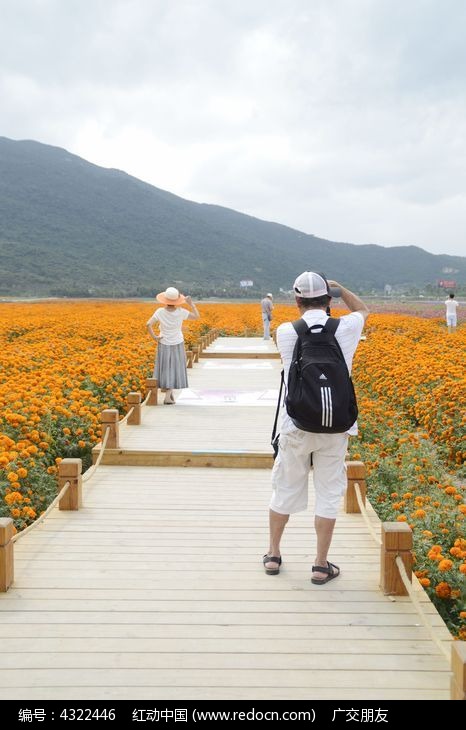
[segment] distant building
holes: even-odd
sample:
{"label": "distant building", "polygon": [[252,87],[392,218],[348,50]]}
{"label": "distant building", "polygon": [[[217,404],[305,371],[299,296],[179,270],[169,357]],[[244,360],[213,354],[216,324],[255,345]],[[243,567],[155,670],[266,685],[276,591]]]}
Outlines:
{"label": "distant building", "polygon": [[457,285],[457,284],[456,280],[438,280],[437,285],[438,283],[438,287],[446,289],[455,289]]}

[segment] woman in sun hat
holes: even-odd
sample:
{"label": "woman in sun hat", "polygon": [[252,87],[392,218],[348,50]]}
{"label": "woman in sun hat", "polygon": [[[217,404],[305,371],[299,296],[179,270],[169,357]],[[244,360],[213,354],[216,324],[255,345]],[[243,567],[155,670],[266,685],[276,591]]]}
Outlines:
{"label": "woman in sun hat", "polygon": [[[158,344],[154,372],[154,376],[158,381],[159,387],[166,390],[164,404],[175,404],[173,390],[188,387],[185,350],[182,329],[183,321],[187,319],[198,319],[200,315],[190,296],[184,296],[174,287],[168,287],[165,291],[157,294],[156,300],[164,306],[157,309],[148,321],[146,325],[151,336]],[[158,336],[154,333],[153,326],[156,322],[159,326],[160,332]],[[185,303],[191,308],[190,312],[180,306]]]}

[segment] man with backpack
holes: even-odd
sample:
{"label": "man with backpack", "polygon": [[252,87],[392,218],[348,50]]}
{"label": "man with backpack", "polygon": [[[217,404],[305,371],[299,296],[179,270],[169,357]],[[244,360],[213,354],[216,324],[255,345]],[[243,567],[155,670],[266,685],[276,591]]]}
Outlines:
{"label": "man with backpack", "polygon": [[[280,325],[277,330],[277,345],[282,359],[287,393],[283,410],[278,451],[272,474],[273,491],[269,511],[270,541],[269,550],[263,558],[265,572],[270,575],[277,575],[281,564],[280,541],[290,515],[307,509],[309,471],[312,463],[315,494],[315,527],[317,539],[317,554],[312,570],[312,583],[322,585],[340,574],[339,568],[327,559],[340,502],[346,488],[346,474],[345,461],[348,437],[357,433],[357,406],[350,377],[352,361],[369,310],[358,296],[334,281],[327,281],[323,274],[305,271],[294,282],[295,300],[302,319]],[[334,290],[351,312],[337,320],[330,319],[326,313]]]}

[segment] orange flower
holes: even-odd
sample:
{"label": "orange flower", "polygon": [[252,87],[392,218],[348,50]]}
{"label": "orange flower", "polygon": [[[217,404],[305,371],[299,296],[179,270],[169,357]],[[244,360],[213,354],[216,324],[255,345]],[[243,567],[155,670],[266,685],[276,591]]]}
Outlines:
{"label": "orange flower", "polygon": [[423,587],[427,587],[430,586],[431,582],[429,579],[424,577],[420,579],[420,583]]}
{"label": "orange flower", "polygon": [[438,597],[444,599],[448,599],[451,595],[451,588],[449,584],[447,582],[443,581],[444,582],[441,582],[436,586],[435,591]]}
{"label": "orange flower", "polygon": [[446,571],[450,570],[453,566],[453,562],[449,559],[444,559],[439,562],[438,567],[440,571]]}

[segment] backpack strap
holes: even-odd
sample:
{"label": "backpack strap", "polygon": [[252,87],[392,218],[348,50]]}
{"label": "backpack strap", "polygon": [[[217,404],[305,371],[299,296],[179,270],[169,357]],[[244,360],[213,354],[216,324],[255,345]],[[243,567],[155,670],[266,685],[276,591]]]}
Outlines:
{"label": "backpack strap", "polygon": [[340,319],[339,318],[335,318],[329,317],[324,326],[326,331],[329,332],[335,336],[336,331],[340,323]]}
{"label": "backpack strap", "polygon": [[[291,323],[296,332],[298,337],[305,334],[308,331],[309,327],[307,323],[304,319],[305,318],[301,318]],[[334,335],[340,323],[340,318],[333,318],[329,317],[326,322],[322,327],[326,329],[324,330]]]}
{"label": "backpack strap", "polygon": [[342,352],[341,347],[335,335],[335,334],[340,322],[340,318],[332,318],[330,316],[325,325],[325,331],[331,333],[334,337],[335,343],[337,347],[343,361],[346,366],[346,361]]}
{"label": "backpack strap", "polygon": [[302,318],[299,319],[291,323],[296,332],[298,336],[299,337],[304,334],[308,331],[309,327],[305,320]]}
{"label": "backpack strap", "polygon": [[274,421],[271,438],[271,445],[275,448],[274,444],[277,434],[277,426],[280,408],[282,396],[282,393],[284,385],[284,371],[282,368],[281,375],[281,380],[279,393]]}

